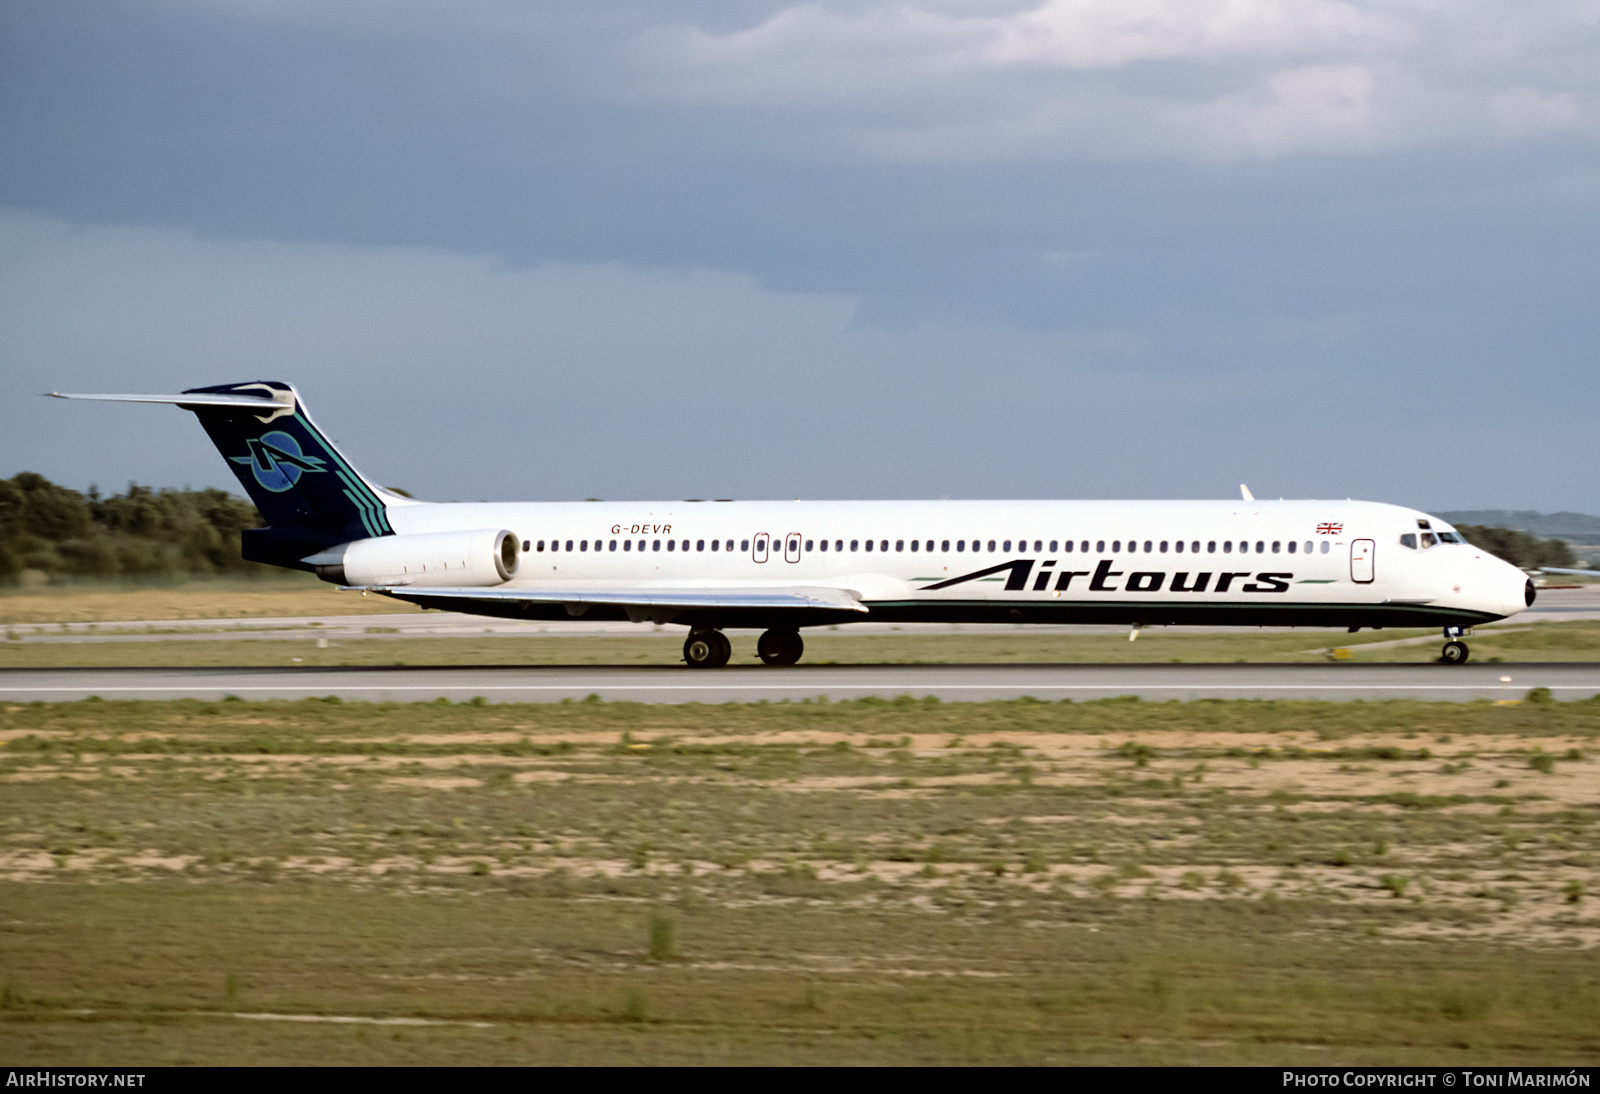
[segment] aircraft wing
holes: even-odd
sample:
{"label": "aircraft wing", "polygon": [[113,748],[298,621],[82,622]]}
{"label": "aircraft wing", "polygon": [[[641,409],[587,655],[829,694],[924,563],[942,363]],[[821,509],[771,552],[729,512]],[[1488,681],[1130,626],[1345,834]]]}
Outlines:
{"label": "aircraft wing", "polygon": [[573,618],[583,615],[591,606],[605,606],[624,609],[632,620],[666,618],[683,611],[701,609],[816,609],[867,613],[870,609],[848,590],[826,587],[772,587],[750,586],[719,588],[638,587],[634,588],[538,588],[534,587],[450,588],[399,586],[346,587],[400,598],[428,608],[430,602],[463,601],[494,602],[508,607],[517,604],[562,604]]}

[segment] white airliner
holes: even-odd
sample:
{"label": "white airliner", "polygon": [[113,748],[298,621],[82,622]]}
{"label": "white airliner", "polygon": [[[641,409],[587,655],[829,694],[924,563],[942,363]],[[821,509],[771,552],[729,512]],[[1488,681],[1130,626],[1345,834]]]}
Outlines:
{"label": "white airliner", "polygon": [[174,404],[196,414],[267,523],[242,535],[245,559],[314,572],[327,581],[432,608],[519,619],[633,620],[688,625],[683,659],[695,668],[724,666],[732,653],[724,628],[763,628],[756,650],[766,664],[792,664],[802,656],[801,627],[861,621],[995,623],[1175,624],[1380,627],[1443,626],[1443,662],[1466,662],[1468,628],[1512,615],[1534,603],[1534,586],[1520,570],[1467,543],[1449,525],[1425,513],[1394,505],[1350,501],[1220,501],[969,501],[424,503],[383,489],[361,475],[314,425],[292,385],[265,381],[200,388],[173,395],[52,394],[56,397]]}

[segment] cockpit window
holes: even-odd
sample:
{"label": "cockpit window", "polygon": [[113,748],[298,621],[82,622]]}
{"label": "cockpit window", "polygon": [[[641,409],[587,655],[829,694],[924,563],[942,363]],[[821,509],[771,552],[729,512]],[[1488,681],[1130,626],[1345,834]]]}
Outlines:
{"label": "cockpit window", "polygon": [[1421,545],[1422,549],[1427,549],[1436,545],[1437,539],[1433,533],[1429,532],[1421,534]]}
{"label": "cockpit window", "polygon": [[1450,532],[1442,532],[1438,534],[1441,543],[1455,544],[1463,541],[1455,534]]}
{"label": "cockpit window", "polygon": [[1417,549],[1417,538],[1415,534],[1407,533],[1399,536],[1399,543],[1403,546],[1413,550]]}

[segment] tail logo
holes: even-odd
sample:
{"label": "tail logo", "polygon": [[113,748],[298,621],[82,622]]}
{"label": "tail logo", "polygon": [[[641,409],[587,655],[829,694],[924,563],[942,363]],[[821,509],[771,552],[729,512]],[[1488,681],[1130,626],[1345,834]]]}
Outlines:
{"label": "tail logo", "polygon": [[286,491],[293,487],[304,473],[318,473],[326,471],[325,460],[304,454],[298,441],[290,434],[280,431],[271,431],[258,438],[246,439],[249,455],[229,457],[232,462],[249,465],[258,484],[264,489],[274,493]]}

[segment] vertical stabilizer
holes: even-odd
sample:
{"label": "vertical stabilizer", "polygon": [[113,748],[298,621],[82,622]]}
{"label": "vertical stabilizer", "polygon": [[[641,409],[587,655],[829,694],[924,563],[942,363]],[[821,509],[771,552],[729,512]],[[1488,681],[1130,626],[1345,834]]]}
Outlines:
{"label": "vertical stabilizer", "polygon": [[310,532],[339,536],[347,540],[394,534],[387,515],[387,502],[376,487],[363,477],[313,423],[292,386],[275,380],[188,389],[183,395],[267,397],[277,404],[270,407],[218,405],[214,403],[179,404],[194,412],[269,526],[297,526]]}

